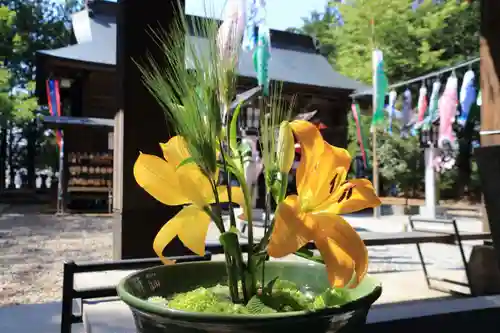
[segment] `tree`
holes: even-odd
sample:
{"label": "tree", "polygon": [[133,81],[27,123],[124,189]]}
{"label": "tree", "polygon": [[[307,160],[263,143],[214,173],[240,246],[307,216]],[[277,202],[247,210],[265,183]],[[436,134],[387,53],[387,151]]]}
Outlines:
{"label": "tree", "polygon": [[[389,185],[395,185],[397,190],[402,193],[407,197],[416,196],[422,189],[422,181],[424,173],[424,164],[417,137],[412,137],[405,139],[401,138],[399,126],[393,123],[393,135],[386,134],[377,136],[377,154],[379,165],[379,171],[383,181]],[[352,157],[360,154],[359,145],[357,141],[357,131],[355,123],[351,116],[349,117],[348,138],[348,150]],[[360,115],[359,120],[363,130],[362,134],[366,141],[367,147],[365,147],[370,159],[372,144],[372,136],[370,132],[371,119],[371,115]],[[387,192],[388,187],[380,186],[381,193]],[[366,170],[367,174],[371,174],[372,170]]]}
{"label": "tree", "polygon": [[346,23],[341,29],[330,29],[321,42],[327,44],[335,44],[337,52],[331,61],[341,73],[364,82],[371,82],[371,60],[373,46],[383,50],[386,72],[391,82],[412,78],[427,72],[442,68],[478,54],[479,3],[475,1],[471,4],[464,2],[447,1],[439,5],[427,0],[415,11],[410,9],[410,1],[406,0],[356,0],[352,5],[346,4],[339,6]]}
{"label": "tree", "polygon": [[323,12],[314,11],[310,13],[309,17],[302,18],[304,24],[301,28],[293,27],[287,29],[287,31],[299,34],[303,34],[314,37],[317,42],[320,50],[323,55],[328,56],[332,56],[335,50],[334,44],[325,44],[321,42],[326,39],[329,33],[330,29],[334,29],[335,25],[334,26],[335,19],[331,12],[328,5],[325,6],[325,11]]}
{"label": "tree", "polygon": [[[73,0],[61,3],[50,0],[0,0],[0,5],[2,9],[0,13],[0,36],[2,41],[0,58],[4,70],[7,70],[8,83],[4,90],[8,91],[11,113],[3,115],[2,131],[18,126],[23,128],[22,132],[27,139],[26,152],[27,169],[29,186],[34,187],[35,175],[35,156],[39,147],[38,143],[43,143],[44,133],[38,128],[35,120],[38,114],[46,112],[46,109],[39,107],[34,93],[35,67],[36,50],[49,49],[65,46],[70,43],[69,14],[75,10],[81,5],[81,1]],[[0,155],[5,156],[6,139],[7,135],[2,132],[0,138],[2,142]],[[8,155],[12,158],[15,152],[11,151]],[[0,169],[4,169],[6,164],[2,163]],[[0,174],[0,183],[4,179]]]}

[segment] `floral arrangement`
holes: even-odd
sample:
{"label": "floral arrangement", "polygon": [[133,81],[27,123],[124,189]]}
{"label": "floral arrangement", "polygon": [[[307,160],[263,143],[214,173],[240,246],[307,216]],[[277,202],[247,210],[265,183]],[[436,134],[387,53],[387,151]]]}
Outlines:
{"label": "floral arrangement", "polygon": [[[152,33],[164,53],[166,68],[149,58],[146,66],[139,65],[145,84],[165,110],[169,122],[178,134],[165,143],[160,143],[163,157],[140,153],[134,167],[134,173],[137,183],[156,199],[166,205],[184,207],[160,229],[153,243],[154,250],[166,265],[174,263],[163,255],[164,248],[177,236],[188,249],[201,256],[205,254],[205,241],[210,224],[214,224],[220,232],[220,241],[224,249],[228,280],[227,287],[231,303],[245,305],[264,290],[263,281],[267,256],[279,258],[294,254],[324,263],[332,289],[356,287],[366,274],[368,263],[367,249],[359,235],[340,215],[376,206],[380,203],[369,180],[363,179],[346,180],[351,158],[345,149],[335,147],[326,142],[315,125],[305,120],[291,120],[291,108],[285,105],[279,89],[274,87],[268,95],[264,74],[259,86],[246,97],[236,94],[236,71],[239,49],[241,24],[226,20],[219,28],[216,22],[195,20],[190,22],[180,14],[181,19],[170,29],[169,34]],[[252,194],[245,176],[244,167],[248,157],[248,147],[238,141],[238,118],[243,107],[249,99],[245,97],[258,98],[261,110],[260,141],[266,188],[266,218],[270,221],[263,237],[257,240],[253,235]],[[241,250],[237,219],[234,209],[236,205],[243,208],[243,218],[248,225],[248,252],[245,258]],[[296,175],[297,194],[287,195],[288,178],[295,156],[295,140],[301,145],[301,156]],[[195,35],[207,36],[208,45],[201,55],[197,45],[185,41],[185,32],[194,30]],[[320,257],[303,248],[311,241],[319,251]],[[223,204],[228,206],[229,221],[225,222],[221,213]],[[222,185],[219,176],[221,172],[225,174],[228,185]],[[232,180],[236,180],[240,186],[231,186]],[[272,212],[272,200],[277,206]]]}

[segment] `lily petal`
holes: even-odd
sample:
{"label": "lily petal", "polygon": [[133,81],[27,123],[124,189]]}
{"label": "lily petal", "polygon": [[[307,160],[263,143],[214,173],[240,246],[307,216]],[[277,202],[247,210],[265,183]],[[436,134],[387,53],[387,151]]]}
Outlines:
{"label": "lily petal", "polygon": [[180,183],[173,166],[157,156],[140,153],[140,154],[134,165],[133,173],[137,183],[143,188],[152,196],[157,200],[167,205],[180,205],[190,203],[190,200],[182,194]]}
{"label": "lily petal", "polygon": [[346,171],[349,170],[351,163],[352,158],[351,158],[350,154],[346,149],[338,147],[331,145],[325,141],[325,151],[329,152],[330,154],[333,158],[334,167],[338,168],[342,168],[346,170]]}
{"label": "lily petal", "polygon": [[[187,159],[191,158],[186,141],[183,137],[178,135],[173,137],[166,143],[160,143],[160,146],[163,152],[164,158],[170,163],[177,169],[181,163]],[[190,163],[187,163],[182,166],[183,169],[190,168],[190,172],[201,172],[199,168],[195,162],[191,161]],[[218,168],[213,178],[217,181],[219,176],[219,171]],[[217,157],[220,155],[217,151]]]}
{"label": "lily petal", "polygon": [[327,266],[330,281],[334,287],[342,287],[349,283],[355,270],[356,273],[356,282],[351,287],[355,287],[363,278],[366,274],[368,267],[368,251],[363,241],[357,231],[346,221],[338,215],[321,213],[315,213],[310,215],[316,224],[316,230],[314,240]]}
{"label": "lily petal", "polygon": [[178,135],[173,137],[166,143],[160,143],[161,148],[163,152],[164,158],[170,163],[176,167],[183,161],[191,156],[188,149],[186,144],[185,139]]}
{"label": "lily petal", "polygon": [[359,211],[368,208],[378,207],[381,203],[380,199],[376,196],[372,183],[366,179],[354,179],[349,181],[340,192],[338,192],[320,207],[318,207],[318,211],[326,211],[329,213],[341,215]]}
{"label": "lily petal", "polygon": [[194,206],[188,206],[189,210],[189,216],[187,216],[184,226],[180,231],[178,235],[179,238],[185,246],[198,255],[201,256],[205,255],[205,244],[209,226],[211,222],[210,217],[203,211]]}
{"label": "lily petal", "polygon": [[316,246],[320,253],[325,264],[329,280],[332,287],[341,288],[345,287],[350,281],[355,270],[355,263],[350,261],[350,256],[345,253],[343,249],[338,246],[335,242],[328,238],[324,238],[319,240],[315,241]]}
{"label": "lily petal", "polygon": [[347,150],[333,146],[324,141],[317,127],[308,121],[298,120],[291,123],[291,126],[301,146],[301,159],[296,174],[297,189],[299,196],[306,201],[308,207],[321,204],[345,179],[351,163],[351,157]]}
{"label": "lily petal", "polygon": [[176,174],[179,180],[179,184],[181,185],[181,190],[184,196],[190,199],[192,203],[201,209],[206,206],[211,202],[211,198],[213,198],[213,192],[211,182],[207,176],[203,174],[197,165],[193,164],[194,165],[186,165],[181,167],[176,170]]}
{"label": "lily petal", "polygon": [[201,256],[205,254],[205,242],[206,236],[210,222],[210,218],[202,211],[196,207],[191,205],[192,206],[186,206],[162,227],[156,236],[153,243],[153,248],[155,252],[165,264],[171,264],[173,262],[163,256],[163,251],[168,244],[177,236],[178,236],[185,246],[195,253]]}
{"label": "lily petal", "polygon": [[313,226],[308,223],[307,215],[300,212],[300,204],[296,195],[290,195],[283,202],[279,204],[276,214],[274,227],[268,247],[268,253],[271,257],[280,258],[290,254],[292,254],[312,240],[313,230]]}
{"label": "lily petal", "polygon": [[320,132],[315,125],[307,121],[301,120],[295,120],[290,125],[301,146],[301,158],[296,173],[296,180],[297,190],[300,196],[301,195],[303,187],[307,184],[306,177],[312,169],[323,152],[324,150],[324,142]]}
{"label": "lily petal", "polygon": [[324,203],[328,198],[336,196],[339,188],[345,181],[347,176],[347,171],[343,166],[339,167],[336,167],[336,158],[332,150],[326,148],[324,152],[321,156],[312,174],[308,176],[307,184],[300,195],[302,201],[306,203],[307,207],[314,209]]}
{"label": "lily petal", "polygon": [[[180,136],[174,136],[165,144],[160,144],[165,158],[168,162],[174,166],[185,196],[187,197],[200,208],[206,205],[208,201],[208,198],[213,197],[212,188],[209,180],[194,161],[183,165],[179,167],[182,162],[191,157],[185,139]],[[218,169],[214,177],[216,181],[218,177]]]}

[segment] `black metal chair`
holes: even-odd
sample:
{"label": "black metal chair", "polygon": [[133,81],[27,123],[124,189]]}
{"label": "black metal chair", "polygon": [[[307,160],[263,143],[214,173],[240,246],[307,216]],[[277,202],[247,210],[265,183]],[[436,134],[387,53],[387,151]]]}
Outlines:
{"label": "black metal chair", "polygon": [[[467,282],[453,280],[436,276],[430,276],[426,265],[420,243],[416,243],[418,254],[428,287],[431,289],[448,293],[470,296],[473,292],[467,293],[442,287],[431,284],[433,281],[438,282],[442,282],[454,285],[465,287],[470,290],[470,273],[468,264],[463,245],[463,240],[457,225],[457,221],[454,219],[431,219],[409,216],[409,223],[412,231],[428,232],[448,234],[451,232],[433,230],[428,228],[417,228],[414,223],[431,223],[452,226],[452,228],[455,239],[454,245],[458,247],[463,267],[464,267]],[[484,240],[490,237],[485,235]]]}
{"label": "black metal chair", "polygon": [[[78,323],[82,323],[83,305],[85,300],[117,296],[116,289],[112,287],[87,288],[83,289],[79,288],[75,289],[74,283],[75,279],[75,274],[84,273],[110,271],[143,269],[162,264],[157,257],[152,259],[137,259],[102,262],[87,262],[77,263],[73,261],[65,262],[63,268],[63,287],[62,298],[61,321],[61,333],[71,333],[72,325]],[[210,261],[212,257],[212,253],[207,251],[204,257],[191,255],[176,257],[170,257],[177,262]],[[80,314],[74,314],[73,309],[73,303],[77,299],[80,309]]]}

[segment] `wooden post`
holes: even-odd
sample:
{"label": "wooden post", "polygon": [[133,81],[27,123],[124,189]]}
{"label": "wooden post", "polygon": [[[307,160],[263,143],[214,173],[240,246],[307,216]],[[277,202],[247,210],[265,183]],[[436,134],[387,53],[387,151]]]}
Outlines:
{"label": "wooden post", "polygon": [[[162,29],[167,31],[175,18],[178,1],[184,6],[183,0],[120,0],[117,21],[117,82],[118,108],[115,120],[116,124],[114,142],[115,171],[114,204],[115,218],[113,230],[114,236],[114,258],[119,259],[155,257],[152,245],[155,235],[163,225],[177,213],[180,207],[167,207],[158,202],[137,185],[133,175],[133,166],[140,151],[161,156],[160,142],[166,142],[171,135],[162,109],[143,84],[140,73],[134,61],[145,62],[148,51],[160,64],[165,65],[161,51],[151,37],[149,29]],[[187,252],[179,241],[175,241],[165,252],[165,255],[183,254]]]}
{"label": "wooden post", "polygon": [[[379,176],[378,165],[377,142],[377,127],[372,125],[372,181],[375,191],[376,195],[379,196]],[[379,83],[377,82],[376,63],[373,57],[373,68],[372,101],[372,109],[373,107],[372,117],[375,117],[377,105],[377,87]],[[380,218],[381,214],[381,210],[380,206],[373,208],[373,214],[374,218]],[[373,28],[373,22],[372,25]]]}
{"label": "wooden post", "polygon": [[500,68],[500,40],[497,35],[500,28],[497,15],[500,13],[500,2],[493,0],[482,0],[481,27],[480,55],[481,59],[480,72],[482,97],[481,120],[481,147],[500,145],[500,84],[499,80]]}
{"label": "wooden post", "polygon": [[[379,194],[379,173],[378,168],[377,147],[376,141],[377,139],[377,131],[374,127],[372,133],[372,169],[373,173],[372,175],[373,179],[372,179],[375,192],[378,197]],[[381,210],[380,207],[376,207],[372,210],[375,218],[380,218],[381,214]]]}
{"label": "wooden post", "polygon": [[500,83],[499,79],[500,69],[500,40],[497,35],[500,30],[500,22],[497,17],[500,12],[500,0],[481,0],[481,34],[480,49],[481,63],[480,70],[482,99],[481,116],[481,147],[475,151],[487,215],[487,222],[491,231],[494,245],[496,249],[497,256],[500,260]]}

